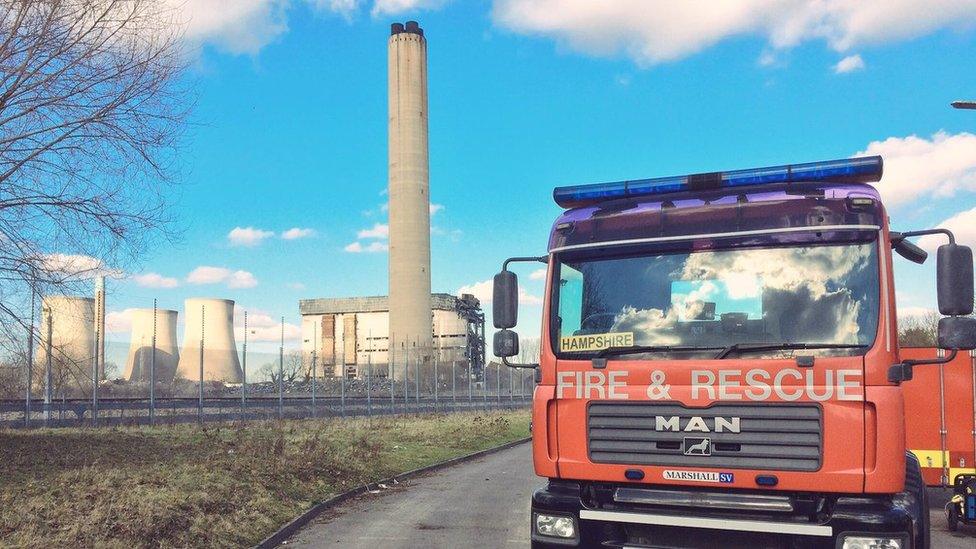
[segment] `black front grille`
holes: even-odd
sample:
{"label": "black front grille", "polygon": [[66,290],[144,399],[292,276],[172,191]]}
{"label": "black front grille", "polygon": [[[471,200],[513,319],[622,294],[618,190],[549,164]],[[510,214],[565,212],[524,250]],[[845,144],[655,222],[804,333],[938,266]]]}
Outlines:
{"label": "black front grille", "polygon": [[[764,404],[720,404],[705,408],[688,408],[679,404],[649,402],[629,403],[599,401],[590,403],[588,409],[588,449],[591,462],[640,465],[716,467],[773,470],[816,471],[821,467],[822,445],[822,419],[820,406],[814,405]],[[685,455],[685,445],[700,444],[701,438],[708,438],[710,455]],[[739,433],[729,431],[726,421],[724,432],[715,432],[715,418],[739,418]],[[657,429],[659,415],[672,427],[676,416],[678,431]],[[686,431],[691,422],[693,427],[707,426],[710,432]]]}

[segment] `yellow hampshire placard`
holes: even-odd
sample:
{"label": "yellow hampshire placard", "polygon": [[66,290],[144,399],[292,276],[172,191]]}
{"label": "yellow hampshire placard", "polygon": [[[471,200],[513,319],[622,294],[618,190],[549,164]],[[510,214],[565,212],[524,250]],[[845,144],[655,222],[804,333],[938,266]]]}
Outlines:
{"label": "yellow hampshire placard", "polygon": [[560,350],[564,352],[577,352],[603,350],[612,347],[629,347],[634,345],[634,336],[633,332],[620,332],[616,333],[591,334],[560,337]]}

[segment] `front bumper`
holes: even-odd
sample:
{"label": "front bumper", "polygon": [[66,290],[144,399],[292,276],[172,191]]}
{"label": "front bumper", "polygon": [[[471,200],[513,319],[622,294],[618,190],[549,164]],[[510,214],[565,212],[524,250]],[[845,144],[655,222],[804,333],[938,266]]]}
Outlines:
{"label": "front bumper", "polygon": [[532,529],[532,548],[596,547],[627,547],[681,549],[739,548],[750,549],[838,549],[845,534],[884,534],[888,537],[901,537],[906,548],[915,549],[912,517],[906,508],[891,496],[824,496],[816,498],[818,510],[811,516],[774,514],[719,512],[710,509],[627,506],[600,500],[588,486],[575,482],[553,480],[546,486],[536,491],[532,499],[532,523],[538,513],[574,517],[577,525],[575,538],[567,540],[541,536]]}

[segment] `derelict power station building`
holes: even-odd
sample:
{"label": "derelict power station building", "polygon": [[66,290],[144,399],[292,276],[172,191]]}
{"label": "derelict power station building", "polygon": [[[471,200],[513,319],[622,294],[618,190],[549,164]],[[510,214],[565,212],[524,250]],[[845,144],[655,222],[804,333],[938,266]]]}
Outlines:
{"label": "derelict power station building", "polygon": [[[417,340],[398,340],[390,335],[390,300],[385,296],[309,299],[300,301],[302,344],[303,355],[307,364],[315,355],[320,372],[326,375],[364,377],[368,368],[377,377],[393,376],[397,380],[403,380],[403,373],[408,367],[411,379],[418,364],[426,358],[447,365],[453,362],[460,368],[470,365],[473,372],[482,372],[484,361],[484,318],[478,299],[468,293],[459,297],[447,294],[432,294],[430,298],[433,310],[427,325],[427,337],[433,346],[420,349]],[[390,354],[391,346],[400,352]]]}

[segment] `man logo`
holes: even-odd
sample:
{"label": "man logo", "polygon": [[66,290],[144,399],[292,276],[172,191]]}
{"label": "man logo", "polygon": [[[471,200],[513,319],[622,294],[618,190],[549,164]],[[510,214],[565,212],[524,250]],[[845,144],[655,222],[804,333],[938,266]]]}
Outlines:
{"label": "man logo", "polygon": [[711,456],[711,446],[710,439],[708,438],[685,437],[683,440],[684,455],[693,456]]}

